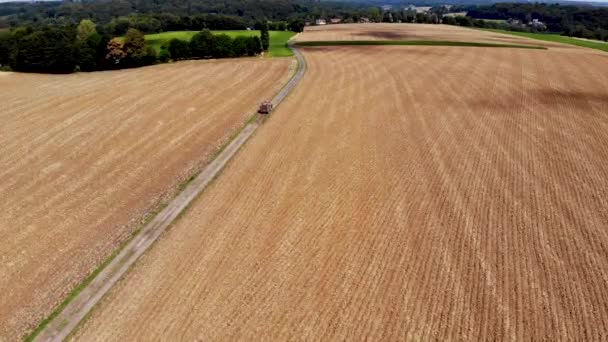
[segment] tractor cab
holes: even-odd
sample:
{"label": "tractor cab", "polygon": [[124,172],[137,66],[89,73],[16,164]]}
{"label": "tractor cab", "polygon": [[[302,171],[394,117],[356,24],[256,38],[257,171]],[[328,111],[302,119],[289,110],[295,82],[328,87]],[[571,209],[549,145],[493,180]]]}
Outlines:
{"label": "tractor cab", "polygon": [[273,107],[273,105],[271,101],[263,101],[260,105],[258,111],[258,113],[263,114],[268,114],[272,111]]}

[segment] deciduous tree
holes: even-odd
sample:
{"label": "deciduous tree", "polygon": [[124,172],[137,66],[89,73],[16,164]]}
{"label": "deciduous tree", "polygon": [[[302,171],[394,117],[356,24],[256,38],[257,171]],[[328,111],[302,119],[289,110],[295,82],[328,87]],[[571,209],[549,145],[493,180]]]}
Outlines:
{"label": "deciduous tree", "polygon": [[123,47],[123,44],[117,39],[113,39],[108,42],[107,49],[108,52],[105,59],[112,61],[112,65],[116,66],[121,63],[121,62],[127,55]]}
{"label": "deciduous tree", "polygon": [[83,19],[79,24],[77,28],[77,34],[76,38],[79,44],[85,41],[92,35],[96,33],[97,33],[96,28],[96,26],[94,22],[88,19]]}
{"label": "deciduous tree", "polygon": [[265,21],[261,23],[260,30],[260,37],[263,51],[267,51],[268,50],[270,41],[268,26],[267,22]]}
{"label": "deciduous tree", "polygon": [[233,39],[229,36],[225,34],[220,34],[218,35],[214,35],[213,44],[213,49],[212,53],[214,58],[221,58],[232,57],[234,56],[233,47]]}
{"label": "deciduous tree", "polygon": [[213,37],[212,33],[208,30],[205,29],[198,33],[193,36],[190,41],[189,46],[192,57],[205,58],[212,55],[212,51]]}
{"label": "deciduous tree", "polygon": [[135,60],[143,58],[146,54],[146,44],[144,35],[140,30],[130,28],[127,32],[125,36],[123,47],[126,53],[128,58]]}
{"label": "deciduous tree", "polygon": [[19,38],[14,48],[11,66],[14,70],[32,72],[57,73],[69,73],[74,71],[76,65],[74,41],[75,37],[74,29],[58,27],[49,27],[36,31]]}
{"label": "deciduous tree", "polygon": [[78,50],[78,63],[80,70],[85,71],[93,71],[98,69],[100,67],[98,65],[100,61],[99,56],[99,47],[102,41],[102,37],[98,33],[94,33],[79,45]]}
{"label": "deciduous tree", "polygon": [[15,40],[13,36],[10,32],[4,32],[0,34],[0,66],[5,66],[9,64],[11,59],[11,55],[15,44]]}

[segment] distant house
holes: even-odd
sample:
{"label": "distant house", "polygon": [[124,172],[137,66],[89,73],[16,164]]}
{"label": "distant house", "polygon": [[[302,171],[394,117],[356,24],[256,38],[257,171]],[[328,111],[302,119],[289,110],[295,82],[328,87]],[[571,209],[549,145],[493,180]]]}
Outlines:
{"label": "distant house", "polygon": [[330,24],[337,24],[341,23],[342,19],[338,18],[331,18],[330,20]]}
{"label": "distant house", "polygon": [[544,23],[540,21],[538,20],[540,19],[532,19],[532,22],[529,24],[532,26],[537,26],[544,25]]}
{"label": "distant house", "polygon": [[360,17],[360,18],[359,22],[362,23],[370,23],[370,19],[366,17]]}
{"label": "distant house", "polygon": [[325,19],[316,19],[315,21],[315,25],[325,25],[327,24]]}
{"label": "distant house", "polygon": [[538,19],[532,19],[532,23],[531,21],[528,25],[535,28],[540,30],[544,30],[546,29],[546,25]]}
{"label": "distant house", "polygon": [[310,21],[306,21],[305,24],[305,26],[310,26],[311,24],[311,22]]}
{"label": "distant house", "polygon": [[431,7],[429,6],[425,6],[421,7],[416,7],[415,9],[417,13],[426,13],[430,11]]}

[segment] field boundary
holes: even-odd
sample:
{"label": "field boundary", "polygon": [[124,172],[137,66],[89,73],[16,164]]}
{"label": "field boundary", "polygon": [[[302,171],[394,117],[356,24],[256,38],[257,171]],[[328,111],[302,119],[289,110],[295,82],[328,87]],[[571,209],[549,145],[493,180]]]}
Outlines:
{"label": "field boundary", "polygon": [[465,47],[483,47],[506,48],[537,49],[544,50],[548,49],[546,47],[530,45],[504,44],[496,43],[469,42],[449,41],[416,40],[344,40],[342,41],[307,41],[297,42],[296,45],[309,47],[320,46],[372,46],[383,45],[420,46],[442,46]]}
{"label": "field boundary", "polygon": [[498,33],[531,39],[531,40],[535,40],[580,47],[593,49],[601,51],[608,52],[608,43],[599,41],[597,42],[589,40],[583,40],[572,37],[549,33],[537,33],[527,32],[511,31],[498,29],[476,28],[475,29],[488,32]]}
{"label": "field boundary", "polygon": [[[180,192],[129,240],[119,249],[115,252],[78,286],[73,290],[65,301],[46,319],[34,331],[26,340],[39,341],[62,341],[68,337],[85,317],[87,317],[94,307],[125,274],[129,269],[172,223],[188,208],[191,203],[219,174],[237,152],[253,134],[260,124],[257,120],[250,120],[245,126],[215,158]],[[306,64],[305,59],[292,43],[288,43],[289,48],[293,51],[297,61],[297,68],[295,73],[274,97],[271,102],[276,106],[285,99],[306,73]]]}

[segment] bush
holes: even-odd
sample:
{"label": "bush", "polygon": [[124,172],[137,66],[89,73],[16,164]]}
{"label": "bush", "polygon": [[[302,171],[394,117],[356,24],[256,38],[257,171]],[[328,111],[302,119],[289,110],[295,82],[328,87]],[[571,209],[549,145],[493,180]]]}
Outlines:
{"label": "bush", "polygon": [[233,39],[229,36],[225,34],[221,34],[217,35],[214,35],[213,38],[212,57],[216,58],[220,58],[233,57],[235,56],[233,49]]}
{"label": "bush", "polygon": [[192,37],[189,44],[190,52],[192,57],[201,58],[205,58],[212,55],[213,35],[209,30],[203,30]]}
{"label": "bush", "polygon": [[173,60],[186,59],[190,57],[189,43],[185,41],[175,38],[174,38],[169,41],[169,45],[168,49],[171,56]]}
{"label": "bush", "polygon": [[161,63],[165,63],[169,61],[171,59],[171,55],[168,49],[168,47],[164,47],[166,48],[161,48],[158,58]]}
{"label": "bush", "polygon": [[247,53],[249,37],[242,36],[238,36],[233,39],[232,49],[234,56],[238,57],[246,55]]}
{"label": "bush", "polygon": [[142,65],[151,65],[156,64],[157,60],[157,55],[156,51],[153,47],[149,46],[146,49],[146,53],[142,60]]}
{"label": "bush", "polygon": [[253,56],[258,54],[262,52],[262,48],[260,38],[257,36],[251,36],[247,43],[247,53],[249,56]]}

